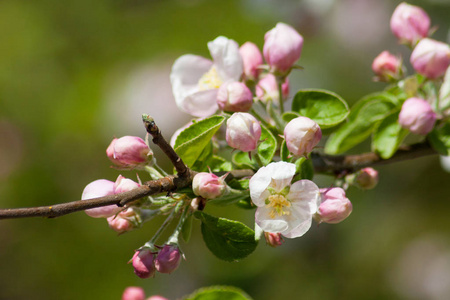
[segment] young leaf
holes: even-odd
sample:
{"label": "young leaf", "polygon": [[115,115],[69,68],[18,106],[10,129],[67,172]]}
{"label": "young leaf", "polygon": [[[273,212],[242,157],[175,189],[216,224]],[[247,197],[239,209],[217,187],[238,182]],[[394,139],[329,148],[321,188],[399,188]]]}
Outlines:
{"label": "young leaf", "polygon": [[189,215],[185,220],[185,221],[182,226],[181,233],[181,235],[183,239],[186,243],[188,243],[190,239],[192,230],[193,216],[194,215],[190,214]]}
{"label": "young leaf", "polygon": [[287,123],[291,121],[291,120],[296,118],[300,116],[301,115],[297,113],[292,111],[288,111],[288,112],[283,113],[282,117],[283,121],[285,121]]}
{"label": "young leaf", "polygon": [[341,97],[334,93],[323,90],[300,90],[294,97],[292,104],[292,112],[298,112],[301,116],[305,116],[315,121],[321,128],[325,128],[334,126],[345,120],[349,113],[349,109],[347,104]]}
{"label": "young leaf", "polygon": [[289,154],[289,150],[287,148],[286,142],[287,141],[283,140],[280,150],[280,157],[282,161],[290,162],[290,158],[288,158]]}
{"label": "young leaf", "polygon": [[341,126],[336,132],[331,135],[326,144],[325,148],[325,152],[331,154],[336,154],[341,153],[355,146],[365,140],[373,131],[376,125],[387,115],[391,113],[395,106],[390,98],[383,93],[369,95],[368,97],[362,99],[353,107],[348,119],[348,122]]}
{"label": "young leaf", "polygon": [[407,135],[409,133],[408,130],[402,128],[398,122],[398,110],[384,119],[375,130],[373,137],[372,144],[372,150],[378,152],[382,158],[385,159],[392,157],[398,148],[401,143]]}
{"label": "young leaf", "polygon": [[202,288],[196,291],[190,295],[184,298],[184,300],[253,300],[246,293],[239,289],[234,287],[228,286],[213,286],[206,288]]}
{"label": "young leaf", "polygon": [[219,156],[213,155],[209,161],[208,160],[208,165],[210,168],[212,172],[219,172],[223,171],[227,172],[232,170],[232,163],[227,160]]}
{"label": "young leaf", "polygon": [[246,257],[255,250],[257,243],[254,237],[254,231],[242,223],[228,219],[215,217],[200,211],[195,212],[195,217],[201,220],[201,229],[204,241],[211,252],[220,259],[231,262],[240,260]]}
{"label": "young leaf", "polygon": [[442,155],[446,156],[450,155],[450,122],[446,122],[442,127],[433,129],[434,130],[430,132],[427,137],[432,147]]}
{"label": "young leaf", "polygon": [[193,124],[189,127],[182,131],[179,135],[176,140],[174,149],[188,167],[192,167],[202,153],[203,149],[210,143],[211,139],[224,121],[226,117],[220,116],[212,116],[212,117],[199,121]]}

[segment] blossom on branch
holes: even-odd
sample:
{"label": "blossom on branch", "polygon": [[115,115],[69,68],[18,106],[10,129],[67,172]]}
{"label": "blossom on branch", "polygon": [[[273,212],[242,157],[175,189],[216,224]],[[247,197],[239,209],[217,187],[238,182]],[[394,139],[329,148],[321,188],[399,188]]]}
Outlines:
{"label": "blossom on branch", "polygon": [[288,238],[293,238],[302,236],[308,231],[311,226],[313,214],[317,211],[317,203],[319,195],[319,189],[314,182],[307,180],[300,180],[291,184],[291,182],[295,174],[296,168],[294,164],[285,162],[275,162],[261,168],[257,172],[250,180],[249,185],[252,202],[258,207],[255,214],[256,223],[265,231],[273,233],[279,233]]}
{"label": "blossom on branch", "polygon": [[208,48],[214,61],[195,55],[189,54],[179,57],[174,64],[170,76],[173,94],[178,107],[185,112],[197,117],[204,117],[212,115],[217,111],[218,107],[216,100],[218,90],[223,83],[230,80],[235,81],[239,81],[243,73],[243,64],[238,45],[235,41],[219,35],[215,40],[208,43]]}

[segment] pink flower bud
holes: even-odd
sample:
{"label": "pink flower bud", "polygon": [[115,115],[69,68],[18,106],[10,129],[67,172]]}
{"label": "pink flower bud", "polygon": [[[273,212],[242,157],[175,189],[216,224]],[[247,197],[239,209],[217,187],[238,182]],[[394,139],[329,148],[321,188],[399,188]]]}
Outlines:
{"label": "pink flower bud", "polygon": [[[260,80],[256,86],[256,95],[258,99],[265,103],[267,103],[269,99],[275,102],[279,102],[279,95],[277,82],[275,76],[272,74],[268,74]],[[282,85],[282,94],[284,101],[289,95],[289,81],[287,77]]]}
{"label": "pink flower bud", "polygon": [[427,38],[420,41],[414,49],[410,57],[410,61],[414,69],[419,73],[429,78],[434,79],[443,76],[450,64],[450,49],[449,45],[432,39]]}
{"label": "pink flower bud", "polygon": [[372,64],[372,70],[377,76],[379,80],[387,82],[393,79],[398,79],[400,76],[402,64],[401,59],[392,54],[387,51],[384,51],[378,55],[374,60]]}
{"label": "pink flower bud", "polygon": [[169,274],[177,269],[181,261],[182,256],[178,247],[174,245],[170,245],[166,244],[158,254],[154,262],[156,270],[161,273]]}
{"label": "pink flower bud", "polygon": [[436,115],[432,109],[430,105],[426,100],[419,98],[408,98],[403,104],[399,116],[398,120],[400,125],[404,128],[416,134],[422,135],[426,135],[433,129],[436,119]]}
{"label": "pink flower bud", "polygon": [[156,270],[154,264],[154,256],[152,252],[148,248],[144,248],[136,251],[132,259],[132,264],[134,268],[134,271],[137,276],[141,278],[147,278],[155,275]]}
{"label": "pink flower bud", "polygon": [[218,91],[217,98],[217,103],[220,109],[224,111],[239,112],[244,112],[249,111],[253,103],[253,97],[252,93],[248,87],[244,83],[235,81],[236,82],[229,82],[222,84]]}
{"label": "pink flower bud", "polygon": [[114,139],[109,146],[106,151],[108,158],[115,164],[120,167],[127,168],[133,168],[142,165],[146,164],[152,157],[153,153],[146,143],[142,139],[138,137],[132,136],[125,136],[118,139]]}
{"label": "pink flower bud", "polygon": [[250,114],[246,113],[235,113],[227,120],[226,139],[229,146],[236,149],[246,152],[252,151],[257,148],[257,144],[261,135],[261,127],[259,121],[254,117]]}
{"label": "pink flower bud", "polygon": [[141,226],[142,223],[140,215],[140,208],[134,208],[130,207],[116,215],[111,217],[107,218],[108,226],[115,231],[120,234],[130,231]]}
{"label": "pink flower bud", "polygon": [[[114,182],[107,180],[103,179],[99,179],[88,184],[83,191],[81,199],[84,200],[111,195],[114,194]],[[118,213],[122,208],[115,205],[106,206],[85,210],[86,214],[90,216],[95,218],[99,218],[103,217],[104,218],[112,216]]]}
{"label": "pink flower bud", "polygon": [[255,44],[251,42],[246,42],[240,47],[239,51],[241,55],[243,60],[244,74],[247,79],[255,81],[258,77],[262,69],[257,68],[263,64],[263,60],[261,52]]}
{"label": "pink flower bud", "polygon": [[144,290],[140,287],[130,286],[125,289],[122,296],[122,300],[145,300],[145,294]]}
{"label": "pink flower bud", "polygon": [[322,136],[321,130],[318,124],[312,120],[306,117],[297,117],[289,122],[286,126],[284,130],[284,136],[286,141],[286,145],[289,151],[296,156],[304,156],[311,152],[314,147],[318,144]]}
{"label": "pink flower bud", "polygon": [[282,239],[281,233],[276,233],[264,232],[266,243],[270,246],[275,248],[276,247],[281,246],[284,242],[283,237]]}
{"label": "pink flower bud", "polygon": [[346,198],[345,191],[341,188],[330,188],[320,189],[321,197],[321,203],[316,214],[316,219],[318,219],[319,223],[323,222],[333,224],[339,223],[348,217],[352,211],[352,205],[348,198]]}
{"label": "pink flower bud", "polygon": [[202,172],[197,174],[196,174],[193,180],[192,185],[193,190],[195,195],[200,196],[206,199],[213,199],[217,198],[221,196],[225,193],[227,186],[223,178],[211,173]]}
{"label": "pink flower bud", "polygon": [[401,43],[406,43],[410,45],[414,45],[421,39],[428,36],[428,34],[430,27],[430,19],[426,12],[421,8],[417,6],[410,5],[404,2],[397,6],[392,16],[390,21],[390,25],[391,29],[395,36],[399,39]]}
{"label": "pink flower bud", "polygon": [[152,296],[146,299],[149,300],[168,300],[167,298],[157,295],[153,295],[155,296]]}
{"label": "pink flower bud", "polygon": [[270,66],[273,71],[280,74],[284,74],[288,73],[294,64],[300,57],[303,44],[303,38],[295,29],[288,25],[283,23],[278,23],[275,28],[269,31],[265,34],[265,41],[263,49],[263,54],[266,61]]}
{"label": "pink flower bud", "polygon": [[119,175],[115,183],[114,184],[114,193],[116,194],[129,191],[134,189],[140,186],[141,185],[137,183],[130,179],[128,179],[121,175]]}
{"label": "pink flower bud", "polygon": [[355,179],[355,182],[357,186],[363,189],[371,189],[375,187],[377,185],[378,181],[378,173],[375,169],[368,167],[369,168],[364,168],[357,172]]}

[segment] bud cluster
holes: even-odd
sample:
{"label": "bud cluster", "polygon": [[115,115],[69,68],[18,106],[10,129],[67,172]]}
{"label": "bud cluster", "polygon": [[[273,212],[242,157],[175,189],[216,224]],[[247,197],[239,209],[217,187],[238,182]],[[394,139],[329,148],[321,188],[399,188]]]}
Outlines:
{"label": "bud cluster", "polygon": [[[154,277],[156,272],[162,273],[169,274],[176,270],[181,262],[182,254],[178,246],[171,244],[167,244],[162,247],[144,247],[136,251],[131,261],[136,275],[141,278],[145,278]],[[153,248],[157,248],[155,252]]]}

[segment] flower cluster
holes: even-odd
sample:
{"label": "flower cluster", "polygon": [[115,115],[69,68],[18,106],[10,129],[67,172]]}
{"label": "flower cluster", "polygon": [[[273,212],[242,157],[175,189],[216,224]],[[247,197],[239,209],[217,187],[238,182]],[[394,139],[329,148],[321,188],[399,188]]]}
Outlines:
{"label": "flower cluster", "polygon": [[144,247],[136,251],[131,261],[136,275],[141,278],[146,278],[153,277],[156,272],[162,273],[169,274],[176,270],[181,262],[182,254],[180,250],[177,245],[171,244],[167,244],[162,247],[155,246],[151,247]]}

